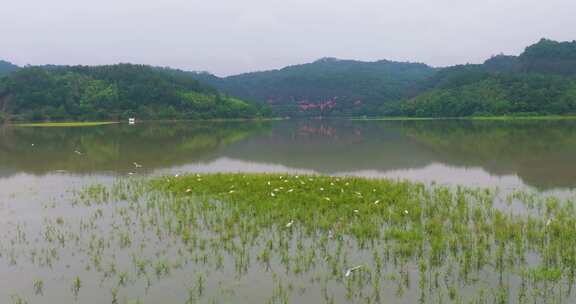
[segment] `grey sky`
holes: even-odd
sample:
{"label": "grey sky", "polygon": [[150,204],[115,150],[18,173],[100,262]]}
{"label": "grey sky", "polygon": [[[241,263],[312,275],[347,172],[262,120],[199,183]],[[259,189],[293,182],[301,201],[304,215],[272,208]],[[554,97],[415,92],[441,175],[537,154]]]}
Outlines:
{"label": "grey sky", "polygon": [[0,7],[0,58],[19,64],[102,64],[128,62],[175,67],[190,70],[206,70],[222,75],[281,67],[287,65],[307,62],[323,57],[369,60],[385,59],[422,62],[437,66],[471,62],[480,62],[491,55],[501,53],[518,54],[526,46],[543,37],[559,40],[576,40],[576,1],[572,0],[221,0],[20,0],[2,0]]}

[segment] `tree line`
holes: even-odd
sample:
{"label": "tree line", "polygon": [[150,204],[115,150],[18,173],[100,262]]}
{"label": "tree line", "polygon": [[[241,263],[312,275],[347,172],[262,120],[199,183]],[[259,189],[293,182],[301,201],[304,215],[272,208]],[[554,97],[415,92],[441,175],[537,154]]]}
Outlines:
{"label": "tree line", "polygon": [[412,98],[384,104],[379,111],[385,115],[421,116],[434,117],[511,115],[523,115],[576,114],[576,42],[559,42],[543,39],[538,43],[528,47],[520,56],[497,55],[478,65],[464,65],[452,67],[441,70],[422,84],[422,92]]}
{"label": "tree line", "polygon": [[560,42],[544,39],[528,47],[519,56],[497,55],[480,64],[459,65],[445,68],[435,68],[419,63],[394,62],[385,60],[370,62],[324,58],[311,63],[292,66],[277,70],[248,73],[221,78],[207,73],[188,72],[165,68],[126,64],[91,67],[87,66],[50,66],[18,68],[5,62],[0,62],[0,73],[7,75],[0,79],[0,117],[22,120],[104,119],[134,116],[146,119],[178,119],[243,118],[275,115],[296,117],[303,116],[413,116],[440,117],[514,115],[576,114],[576,42]]}
{"label": "tree line", "polygon": [[[278,70],[250,73],[222,78],[200,72],[195,77],[234,95],[262,103],[268,103],[279,113],[289,116],[419,116],[442,117],[481,115],[536,115],[576,113],[575,97],[576,57],[576,42],[560,42],[544,39],[529,47],[519,56],[497,55],[480,64],[459,65],[446,68],[434,68],[421,64],[384,61],[365,62],[327,58],[308,64],[293,66]],[[328,103],[335,106],[321,107]]]}
{"label": "tree line", "polygon": [[251,118],[271,115],[267,106],[252,104],[220,92],[212,87],[205,85],[179,71],[152,67],[144,65],[119,64],[103,66],[49,66],[21,68],[0,79],[0,112],[4,119],[32,121],[51,120],[86,120],[121,119],[134,116],[143,119],[199,119],[222,118]]}

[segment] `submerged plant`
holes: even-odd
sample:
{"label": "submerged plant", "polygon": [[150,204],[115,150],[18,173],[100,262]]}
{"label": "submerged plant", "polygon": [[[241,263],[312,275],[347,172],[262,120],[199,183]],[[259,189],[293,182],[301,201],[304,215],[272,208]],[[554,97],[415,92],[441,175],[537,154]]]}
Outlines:
{"label": "submerged plant", "polygon": [[40,279],[36,279],[33,284],[34,288],[34,292],[36,295],[40,295],[43,294],[44,285],[44,281]]}
{"label": "submerged plant", "polygon": [[82,284],[80,278],[81,277],[76,276],[73,281],[72,287],[72,291],[75,297],[77,297],[82,286]]}
{"label": "submerged plant", "polygon": [[10,298],[12,304],[26,304],[28,303],[25,299],[18,295],[12,295]]}

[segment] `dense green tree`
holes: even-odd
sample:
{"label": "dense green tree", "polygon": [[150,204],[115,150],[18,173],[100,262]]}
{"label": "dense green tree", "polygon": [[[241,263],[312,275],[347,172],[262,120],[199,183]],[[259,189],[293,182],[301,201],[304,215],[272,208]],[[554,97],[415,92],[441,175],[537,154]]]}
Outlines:
{"label": "dense green tree", "polygon": [[[96,119],[135,116],[147,119],[187,119],[249,117],[277,115],[288,116],[363,116],[396,115],[444,117],[479,115],[527,115],[576,113],[576,42],[559,42],[543,39],[537,43],[528,47],[518,56],[496,55],[481,64],[469,64],[443,68],[433,68],[423,64],[385,61],[366,62],[325,58],[311,63],[292,66],[277,70],[249,73],[221,78],[207,73],[188,72],[172,69],[126,64],[93,67],[87,66],[49,66],[20,68],[0,61],[0,112],[6,118],[31,120],[54,119]],[[2,81],[2,68],[9,70]]]}
{"label": "dense green tree", "polygon": [[10,101],[2,112],[16,120],[53,120],[72,119],[89,120],[96,119],[125,118],[129,116],[136,116],[146,119],[193,119],[216,118],[242,118],[257,117],[268,113],[261,106],[248,103],[222,94],[215,89],[205,85],[180,72],[141,65],[121,64],[95,67],[81,66],[66,67],[60,66],[29,67],[18,70],[0,80],[0,97]]}
{"label": "dense green tree", "polygon": [[421,84],[422,92],[416,97],[393,103],[384,103],[379,112],[389,115],[448,117],[480,115],[526,115],[571,114],[576,112],[576,42],[557,42],[544,39],[528,48],[518,57],[500,55],[492,57],[482,64],[456,66],[443,69]]}
{"label": "dense green tree", "polygon": [[6,75],[10,73],[20,68],[18,66],[6,61],[0,60],[0,76]]}
{"label": "dense green tree", "polygon": [[523,71],[529,72],[550,73],[571,76],[576,76],[576,41],[568,42],[559,42],[547,39],[543,39],[537,43],[526,48],[523,54],[518,57]]}
{"label": "dense green tree", "polygon": [[432,89],[414,98],[395,105],[394,109],[382,109],[396,114],[412,116],[453,117],[477,115],[538,115],[576,113],[576,79],[558,76],[534,74],[500,74],[491,76],[485,79],[461,86]]}
{"label": "dense green tree", "polygon": [[193,77],[210,84],[235,96],[265,104],[270,104],[273,110],[281,115],[296,116],[353,116],[374,114],[382,103],[411,96],[418,92],[417,84],[434,74],[435,69],[423,64],[385,61],[367,62],[329,58],[324,58],[311,63],[292,66],[277,70],[249,73],[222,78],[206,73],[196,73]]}

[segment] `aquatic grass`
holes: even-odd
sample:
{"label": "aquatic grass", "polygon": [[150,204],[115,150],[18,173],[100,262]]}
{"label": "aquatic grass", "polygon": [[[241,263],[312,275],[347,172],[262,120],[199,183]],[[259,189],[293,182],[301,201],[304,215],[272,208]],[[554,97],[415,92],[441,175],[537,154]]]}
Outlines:
{"label": "aquatic grass", "polygon": [[79,276],[76,276],[73,281],[72,287],[71,289],[75,297],[78,297],[79,292],[82,286],[82,284],[81,280]]}
{"label": "aquatic grass", "polygon": [[120,122],[106,121],[103,122],[47,122],[25,123],[18,123],[11,125],[17,127],[83,127],[100,126],[105,125],[116,124]]}
{"label": "aquatic grass", "polygon": [[44,285],[44,281],[40,279],[36,279],[33,284],[34,288],[34,291],[35,295],[39,295],[43,294]]}
{"label": "aquatic grass", "polygon": [[[168,177],[152,181],[153,186],[178,198],[185,198],[177,204],[199,204],[191,198],[213,205],[222,204],[227,211],[221,213],[226,239],[246,236],[247,229],[257,239],[260,231],[277,231],[280,237],[292,234],[295,228],[307,238],[325,234],[352,237],[361,249],[383,240],[391,245],[392,255],[403,264],[418,258],[420,269],[442,268],[447,262],[458,268],[458,276],[468,282],[471,277],[478,277],[488,267],[493,267],[499,273],[507,272],[519,273],[529,254],[537,254],[546,265],[552,266],[564,263],[557,255],[564,256],[565,267],[575,268],[565,252],[573,252],[574,240],[568,244],[562,236],[571,235],[575,228],[573,217],[574,211],[568,207],[561,208],[558,200],[546,198],[544,217],[536,217],[505,213],[495,207],[497,191],[486,189],[471,189],[459,187],[455,190],[440,186],[428,187],[418,183],[384,180],[372,180],[350,177],[276,175],[272,174],[215,174]],[[264,249],[258,259],[269,265],[271,252]],[[455,288],[448,286],[447,293],[449,299],[454,300],[460,298]],[[297,254],[295,266],[287,269],[297,274],[302,270],[299,264],[301,257]],[[537,281],[559,282],[550,276],[535,276]],[[533,206],[534,196],[524,196],[527,208]],[[283,257],[282,264],[291,265],[290,258]],[[563,273],[560,277],[567,278],[570,273]],[[377,266],[383,268],[378,258]],[[517,193],[513,199],[519,198]],[[178,205],[178,209],[186,207]]]}
{"label": "aquatic grass", "polygon": [[[327,303],[348,302],[372,303],[417,300],[423,303],[477,303],[543,301],[550,298],[571,300],[576,298],[571,290],[576,274],[576,209],[570,200],[519,191],[507,194],[491,189],[428,185],[404,181],[313,175],[259,174],[191,174],[149,178],[131,177],[119,179],[110,185],[90,185],[72,192],[71,206],[84,214],[79,218],[58,215],[46,218],[37,232],[24,225],[13,225],[6,240],[10,249],[0,259],[19,261],[24,257],[38,267],[51,267],[71,264],[67,281],[77,299],[80,289],[98,287],[110,290],[103,301],[118,303],[122,297],[139,299],[146,294],[129,294],[129,290],[149,290],[160,281],[182,278],[188,283],[178,293],[183,303],[224,302],[257,275],[269,289],[260,291],[269,303],[283,303],[306,299],[309,294]],[[510,209],[508,202],[524,206],[524,210]]]}
{"label": "aquatic grass", "polygon": [[[215,175],[202,178],[174,178],[166,182],[161,180],[163,190],[180,195],[208,196],[212,199],[227,203],[227,207],[234,206],[232,217],[241,217],[245,212],[260,215],[266,214],[266,217],[256,216],[254,224],[261,228],[282,227],[289,229],[294,225],[306,230],[308,235],[315,233],[319,230],[326,231],[330,230],[334,233],[352,234],[362,239],[379,237],[380,229],[377,222],[372,222],[373,217],[364,216],[377,214],[390,217],[394,222],[403,221],[403,217],[417,217],[420,213],[415,201],[404,200],[405,206],[391,206],[392,202],[411,191],[416,191],[423,186],[406,183],[382,183],[378,193],[370,181],[352,177],[343,182],[340,178],[307,177],[305,182],[300,183],[300,179],[281,176],[257,175],[250,176],[242,175]],[[386,188],[393,186],[395,188],[392,196]],[[403,214],[409,209],[413,209],[413,215]],[[382,200],[381,204],[371,204],[378,200]],[[345,187],[356,189],[344,191]],[[382,197],[382,192],[386,193],[387,197]],[[232,188],[238,189],[231,193]],[[156,181],[155,186],[161,185]],[[229,221],[230,225],[236,221]]]}
{"label": "aquatic grass", "polygon": [[29,302],[25,300],[25,299],[18,295],[13,295],[9,298],[11,299],[11,304],[26,304]]}

